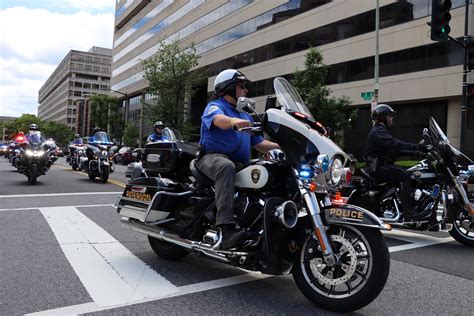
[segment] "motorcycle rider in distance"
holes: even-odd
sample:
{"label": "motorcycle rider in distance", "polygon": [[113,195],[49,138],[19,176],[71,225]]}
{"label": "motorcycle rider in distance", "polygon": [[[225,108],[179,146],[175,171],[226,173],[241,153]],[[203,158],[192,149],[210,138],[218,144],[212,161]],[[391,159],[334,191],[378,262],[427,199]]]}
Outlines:
{"label": "motorcycle rider in distance", "polygon": [[75,134],[74,138],[71,143],[71,144],[75,145],[79,145],[83,144],[83,141],[79,134]]}
{"label": "motorcycle rider in distance", "polygon": [[214,181],[217,213],[215,225],[221,229],[223,238],[221,246],[223,250],[233,248],[243,241],[247,234],[246,232],[237,228],[234,217],[234,185],[236,169],[236,165],[249,163],[252,147],[263,153],[280,148],[278,144],[264,139],[260,136],[256,136],[246,132],[240,132],[238,129],[252,126],[253,120],[249,114],[238,110],[236,104],[239,97],[245,97],[247,93],[246,84],[250,83],[249,79],[239,71],[232,69],[228,69],[219,73],[214,82],[215,100],[209,102],[204,111],[202,117],[200,146],[196,168],[209,178]]}
{"label": "motorcycle rider in distance", "polygon": [[394,165],[394,160],[403,151],[418,151],[427,152],[427,145],[407,143],[400,140],[392,136],[388,130],[393,124],[394,115],[396,112],[388,104],[378,104],[372,112],[373,127],[369,133],[366,144],[365,153],[365,163],[371,175],[379,182],[386,182],[399,188],[401,202],[405,220],[410,219],[416,219],[420,211],[414,205],[414,200],[411,194],[412,192],[409,173],[404,168]]}
{"label": "motorcycle rider in distance", "polygon": [[154,130],[153,133],[150,134],[147,139],[147,143],[151,143],[152,142],[168,140],[168,138],[164,135],[163,134],[163,128],[165,127],[162,121],[156,121],[153,126]]}

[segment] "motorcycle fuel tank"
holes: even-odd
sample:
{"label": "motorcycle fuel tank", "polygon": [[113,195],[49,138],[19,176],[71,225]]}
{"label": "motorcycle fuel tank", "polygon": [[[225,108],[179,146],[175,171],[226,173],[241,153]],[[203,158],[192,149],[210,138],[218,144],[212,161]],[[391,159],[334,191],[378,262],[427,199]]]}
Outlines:
{"label": "motorcycle fuel tank", "polygon": [[235,186],[239,188],[259,189],[265,186],[268,182],[269,174],[266,168],[262,166],[258,165],[250,165],[237,173],[235,177]]}

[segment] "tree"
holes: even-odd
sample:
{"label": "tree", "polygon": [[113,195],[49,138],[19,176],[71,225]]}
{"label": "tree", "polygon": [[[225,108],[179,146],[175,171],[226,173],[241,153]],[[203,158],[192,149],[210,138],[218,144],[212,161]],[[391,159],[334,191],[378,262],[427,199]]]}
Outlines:
{"label": "tree", "polygon": [[128,123],[125,125],[124,132],[124,139],[125,145],[132,146],[136,146],[137,144],[137,140],[139,136],[139,132],[138,128],[135,125]]}
{"label": "tree", "polygon": [[51,122],[53,121],[49,122],[43,123],[43,131],[46,136],[54,139],[56,143],[59,147],[63,147],[65,146],[70,142],[74,135],[74,132],[69,128],[65,125],[57,122]]}
{"label": "tree", "polygon": [[319,50],[315,48],[311,48],[306,55],[305,64],[305,70],[296,72],[292,81],[293,84],[305,102],[315,119],[319,121],[324,125],[331,128],[333,140],[341,146],[343,143],[343,133],[344,129],[350,127],[351,120],[355,118],[357,114],[357,110],[351,107],[351,103],[348,97],[335,98],[330,96],[330,89],[325,86],[325,83],[328,71],[328,67],[323,62],[323,57]]}
{"label": "tree", "polygon": [[150,121],[162,120],[167,126],[174,127],[184,132],[183,128],[188,130],[189,125],[184,118],[184,107],[185,97],[190,98],[193,92],[191,87],[195,86],[203,81],[206,77],[203,70],[190,71],[197,66],[199,57],[196,53],[194,45],[182,48],[179,40],[168,44],[162,42],[158,54],[150,59],[143,62],[143,68],[145,73],[145,77],[149,82],[150,93],[156,97],[154,103],[145,103],[145,108]]}
{"label": "tree", "polygon": [[121,136],[123,119],[119,111],[119,106],[117,98],[107,95],[94,95],[90,97],[91,115],[91,127],[100,127],[108,133],[111,138],[121,139]]}
{"label": "tree", "polygon": [[40,119],[34,115],[30,114],[23,114],[22,116],[14,120],[5,123],[5,127],[7,128],[9,132],[15,134],[21,131],[25,132],[25,134],[28,130],[30,125],[33,124],[37,124],[41,130],[42,126],[43,127],[44,122]]}

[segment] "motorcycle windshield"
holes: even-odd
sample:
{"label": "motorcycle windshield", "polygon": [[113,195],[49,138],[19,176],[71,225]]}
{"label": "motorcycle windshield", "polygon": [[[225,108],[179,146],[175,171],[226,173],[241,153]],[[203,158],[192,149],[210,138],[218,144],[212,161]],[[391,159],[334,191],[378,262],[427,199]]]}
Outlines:
{"label": "motorcycle windshield", "polygon": [[429,127],[429,131],[434,140],[438,142],[442,142],[450,147],[453,154],[458,157],[462,157],[467,163],[473,163],[471,159],[462,153],[453,146],[445,134],[441,129],[434,118],[430,116]]}
{"label": "motorcycle windshield", "polygon": [[112,144],[109,139],[107,133],[103,132],[98,132],[94,134],[95,135],[91,137],[91,142],[99,144]]}
{"label": "motorcycle windshield", "polygon": [[40,131],[34,131],[27,135],[26,138],[28,142],[31,146],[36,147],[42,144],[45,140],[44,136],[42,135]]}
{"label": "motorcycle windshield", "polygon": [[293,86],[285,79],[281,77],[274,78],[274,88],[278,101],[280,105],[289,110],[299,112],[305,115],[314,119],[311,113],[307,107],[299,94]]}

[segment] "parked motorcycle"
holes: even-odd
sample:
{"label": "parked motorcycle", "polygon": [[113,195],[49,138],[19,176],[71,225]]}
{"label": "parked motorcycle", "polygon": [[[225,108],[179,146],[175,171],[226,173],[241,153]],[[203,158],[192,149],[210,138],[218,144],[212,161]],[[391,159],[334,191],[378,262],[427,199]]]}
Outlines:
{"label": "parked motorcycle", "polygon": [[108,135],[104,132],[97,132],[86,145],[84,157],[80,157],[80,165],[82,170],[88,174],[90,180],[94,181],[98,176],[103,184],[104,183],[108,182],[109,174],[114,171],[113,166],[112,157],[108,150],[116,151],[116,148],[110,147],[114,144],[109,140]]}
{"label": "parked motorcycle", "polygon": [[[436,230],[448,231],[454,239],[467,246],[474,246],[474,212],[472,203],[468,198],[466,181],[470,174],[470,170],[474,170],[473,162],[466,156],[453,147],[433,117],[430,117],[429,128],[423,130],[423,142],[431,149],[428,155],[416,165],[408,169],[412,182],[413,194],[416,201],[417,207],[420,212],[416,219],[406,220],[402,211],[398,188],[390,186],[386,183],[381,183],[374,179],[367,170],[362,169],[362,178],[358,180],[353,180],[353,185],[347,196],[347,202],[367,209],[378,216],[385,222],[393,226],[418,230]],[[465,166],[465,170],[460,170],[459,166]]]}
{"label": "parked motorcycle", "polygon": [[24,174],[28,178],[28,182],[33,185],[36,184],[37,178],[38,177],[47,173],[52,163],[49,157],[49,152],[55,148],[51,142],[48,143],[40,131],[35,131],[25,136],[25,141],[19,144],[20,149],[20,153],[15,162],[20,173]]}
{"label": "parked motorcycle", "polygon": [[[343,165],[349,158],[337,145],[317,131],[314,119],[295,89],[284,78],[275,78],[274,83],[276,94],[282,109],[267,109],[262,125],[251,127],[252,132],[266,132],[280,145],[284,153],[276,149],[268,159],[256,159],[237,171],[235,181],[235,215],[238,225],[249,233],[249,237],[240,245],[233,249],[225,250],[221,248],[222,234],[214,225],[216,215],[213,182],[198,170],[193,159],[188,168],[176,165],[171,158],[180,150],[169,146],[158,155],[163,166],[175,170],[168,170],[168,174],[181,173],[181,177],[139,178],[129,182],[116,206],[122,222],[125,226],[147,235],[152,249],[160,257],[174,260],[182,258],[191,253],[249,270],[275,275],[292,273],[297,286],[310,301],[328,310],[346,312],[361,308],[374,300],[384,287],[389,273],[389,253],[380,230],[389,230],[391,226],[385,224],[374,215],[362,208],[350,205],[332,205],[328,194],[345,178]],[[252,113],[251,99],[240,98],[238,104],[239,108]],[[184,181],[186,173],[191,173],[188,181]]]}

